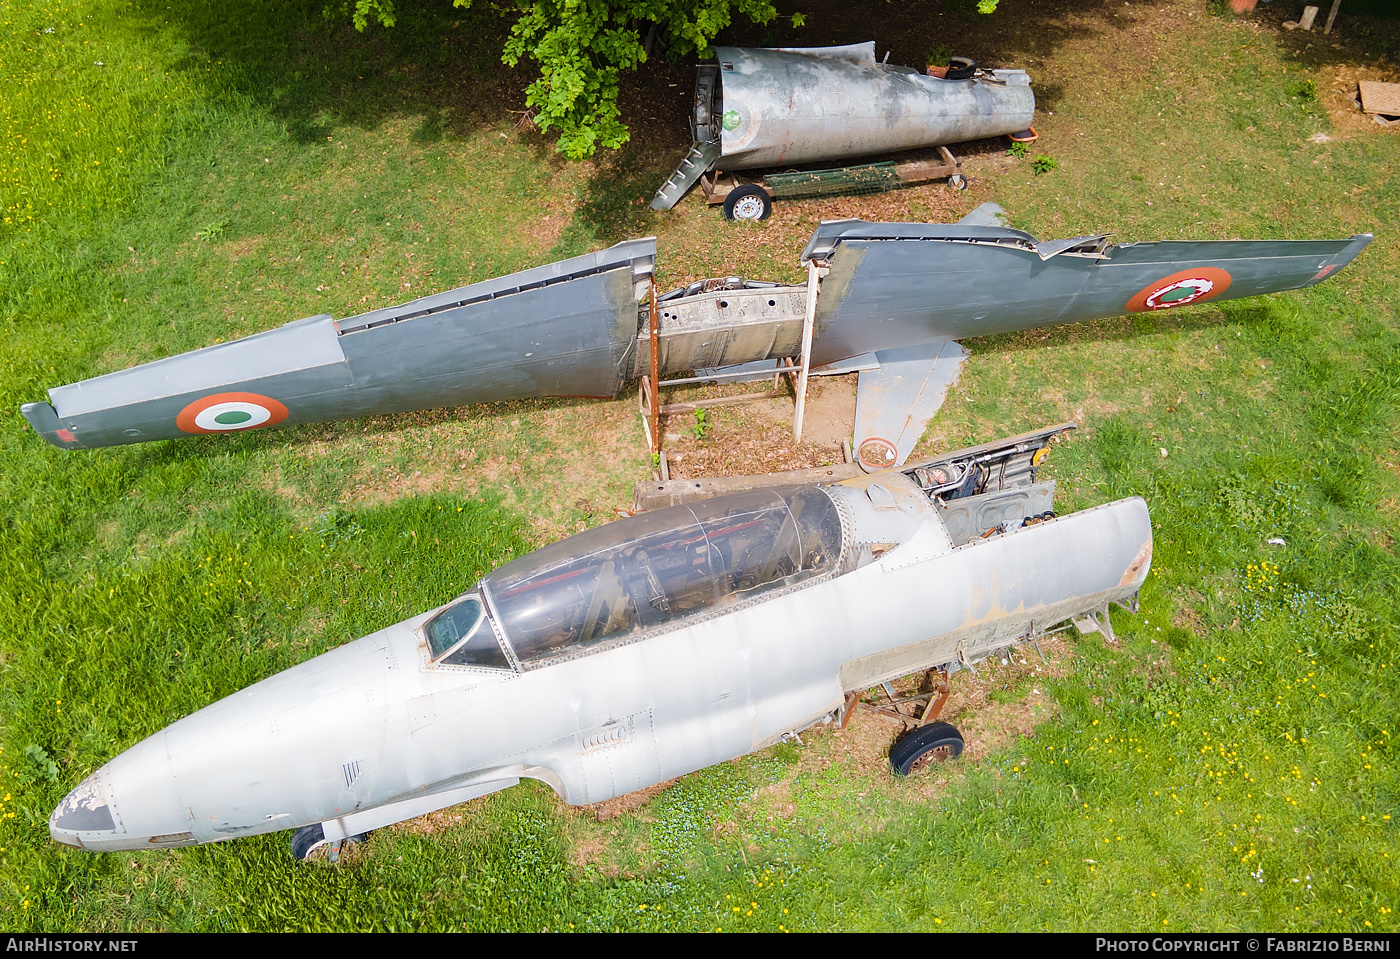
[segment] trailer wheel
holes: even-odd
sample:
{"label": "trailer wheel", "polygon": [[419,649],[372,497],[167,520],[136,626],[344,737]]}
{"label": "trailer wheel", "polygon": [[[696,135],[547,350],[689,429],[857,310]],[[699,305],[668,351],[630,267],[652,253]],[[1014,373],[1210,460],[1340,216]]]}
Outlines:
{"label": "trailer wheel", "polygon": [[766,220],[771,213],[772,203],[768,193],[761,187],[754,184],[744,184],[731,191],[724,201],[723,208],[726,217],[731,220]]}
{"label": "trailer wheel", "polygon": [[960,174],[954,174],[947,179],[949,186],[958,191],[963,191],[967,189],[968,183],[965,177]]}
{"label": "trailer wheel", "polygon": [[931,763],[947,761],[959,757],[964,750],[964,740],[960,732],[949,723],[936,722],[916,729],[894,744],[890,751],[889,759],[895,773],[901,776],[906,776],[919,771]]}

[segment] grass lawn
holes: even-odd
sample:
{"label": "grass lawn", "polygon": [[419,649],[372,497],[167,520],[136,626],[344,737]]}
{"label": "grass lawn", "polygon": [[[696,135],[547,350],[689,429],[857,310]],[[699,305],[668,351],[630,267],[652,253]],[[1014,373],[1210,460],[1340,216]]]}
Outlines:
{"label": "grass lawn", "polygon": [[[977,18],[972,3],[808,8],[807,28],[736,28],[721,40],[743,44],[850,42],[849,22],[880,23],[895,62],[918,63],[938,45],[1032,71],[1043,137],[1024,159],[973,149],[967,194],[934,185],[874,198],[779,204],[767,225],[732,225],[691,197],[664,216],[644,204],[683,150],[693,64],[654,64],[623,91],[633,141],[618,153],[571,165],[518,119],[528,76],[496,62],[504,27],[489,14],[436,2],[404,4],[396,29],[360,34],[322,18],[322,3],[0,0],[0,783],[0,923],[13,930],[740,930],[917,929],[1395,931],[1400,559],[1400,352],[1395,303],[1396,133],[1359,117],[1344,97],[1348,82],[1396,77],[1397,23],[1344,13],[1332,38],[1280,31],[1285,9],[1238,21],[1212,1],[1003,0],[994,18]],[[17,412],[48,388],[327,311],[342,316],[655,233],[663,283],[729,273],[797,280],[800,245],[821,217],[947,220],[994,199],[1041,238],[1114,231],[1119,239],[1378,236],[1352,267],[1313,290],[981,340],[920,450],[948,449],[1074,418],[1082,429],[1049,460],[1062,513],[1135,493],[1147,497],[1156,529],[1154,564],[1138,616],[1115,618],[1120,643],[1078,637],[958,676],[950,709],[970,741],[962,761],[898,783],[881,757],[892,735],[869,716],[592,811],[568,809],[537,782],[376,833],[337,864],[292,862],[286,833],[179,851],[91,855],[51,845],[46,817],[67,790],[116,753],[202,706],[301,660],[449,599],[506,558],[609,519],[651,469],[630,393],[611,403],[547,399],[68,454],[44,445]],[[726,410],[700,446],[748,427]]]}

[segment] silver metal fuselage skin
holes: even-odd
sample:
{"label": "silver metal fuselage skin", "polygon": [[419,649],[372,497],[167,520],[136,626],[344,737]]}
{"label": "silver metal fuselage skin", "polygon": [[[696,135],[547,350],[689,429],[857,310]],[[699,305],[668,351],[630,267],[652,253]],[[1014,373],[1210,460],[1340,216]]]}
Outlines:
{"label": "silver metal fuselage skin", "polygon": [[568,804],[597,803],[752,751],[836,714],[846,693],[926,667],[973,662],[1059,621],[1132,598],[1148,574],[1152,530],[1144,501],[1132,498],[955,547],[937,507],[915,484],[900,474],[879,474],[824,489],[836,504],[843,528],[840,564],[833,573],[535,669],[430,666],[422,627],[436,611],[412,618],[308,661],[217,702],[137,744],[93,773],[56,808],[49,825],[55,841],[95,851],[148,849],[202,843],[322,823],[328,840],[364,832],[532,778],[548,782]]}
{"label": "silver metal fuselage skin", "polygon": [[1036,104],[1028,75],[1022,70],[1000,70],[963,80],[946,80],[874,61],[874,45],[843,49],[845,56],[790,50],[716,47],[722,96],[720,135],[722,150],[717,166],[725,170],[747,169],[868,156],[1014,133],[1032,126]]}

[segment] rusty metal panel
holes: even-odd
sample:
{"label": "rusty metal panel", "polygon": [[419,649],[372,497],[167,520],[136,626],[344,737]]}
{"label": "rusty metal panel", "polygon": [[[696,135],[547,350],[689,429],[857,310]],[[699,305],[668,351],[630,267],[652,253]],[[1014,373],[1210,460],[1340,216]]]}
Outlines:
{"label": "rusty metal panel", "polygon": [[[663,373],[734,366],[743,363],[796,355],[799,351],[806,292],[804,287],[773,286],[754,289],[723,289],[659,301],[659,361]],[[650,336],[638,335],[632,376],[639,376],[650,367]]]}

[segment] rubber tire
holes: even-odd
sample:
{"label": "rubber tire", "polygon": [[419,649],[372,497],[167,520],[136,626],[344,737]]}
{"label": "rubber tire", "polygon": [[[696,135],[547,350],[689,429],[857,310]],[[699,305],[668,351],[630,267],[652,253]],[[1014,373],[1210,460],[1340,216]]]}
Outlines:
{"label": "rubber tire", "polygon": [[961,80],[970,79],[977,73],[977,64],[975,60],[965,57],[950,57],[949,66],[943,79],[950,80]]}
{"label": "rubber tire", "polygon": [[299,861],[305,861],[315,849],[326,843],[323,826],[320,822],[311,825],[300,827],[294,831],[291,841],[291,851],[293,858]]}
{"label": "rubber tire", "polygon": [[965,177],[961,174],[954,174],[948,178],[948,185],[953,189],[960,192],[965,191],[968,187],[968,183]]}
{"label": "rubber tire", "polygon": [[[727,196],[723,205],[724,213],[727,219],[765,220],[770,216],[772,208],[772,201],[766,190],[754,184],[744,184],[731,191]],[[761,213],[758,217],[736,215],[736,207],[743,199],[754,198],[761,202]]]}
{"label": "rubber tire", "polygon": [[906,776],[915,771],[921,759],[925,762],[954,759],[961,755],[964,749],[964,740],[960,732],[951,723],[935,722],[914,730],[894,744],[890,751],[889,760],[896,775]]}

